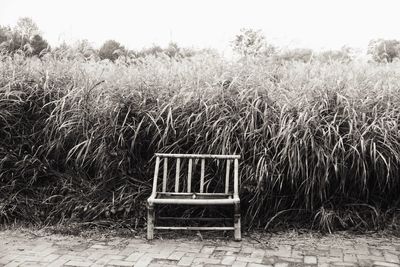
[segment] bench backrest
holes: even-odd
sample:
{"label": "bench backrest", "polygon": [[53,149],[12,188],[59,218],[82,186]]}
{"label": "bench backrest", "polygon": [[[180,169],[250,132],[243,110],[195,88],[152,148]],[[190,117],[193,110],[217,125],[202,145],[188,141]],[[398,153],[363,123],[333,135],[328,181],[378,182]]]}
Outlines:
{"label": "bench backrest", "polygon": [[[155,153],[156,159],[152,192],[154,196],[157,192],[159,171],[160,169],[160,162],[163,161],[162,171],[163,171],[162,187],[161,192],[166,193],[171,192],[167,186],[168,182],[169,170],[168,165],[174,165],[175,169],[175,183],[173,187],[176,194],[186,189],[180,188],[181,168],[185,160],[187,163],[187,171],[186,192],[190,193],[192,192],[196,192],[192,186],[192,179],[194,175],[193,168],[193,163],[197,161],[201,161],[200,178],[199,189],[198,193],[204,193],[205,187],[205,176],[206,162],[209,160],[216,160],[223,163],[220,165],[225,167],[225,180],[224,184],[225,194],[233,193],[234,197],[238,197],[239,185],[239,163],[240,155],[222,155],[200,154],[171,154]],[[233,191],[230,185],[230,177],[231,175],[230,170],[232,160],[233,162]]]}

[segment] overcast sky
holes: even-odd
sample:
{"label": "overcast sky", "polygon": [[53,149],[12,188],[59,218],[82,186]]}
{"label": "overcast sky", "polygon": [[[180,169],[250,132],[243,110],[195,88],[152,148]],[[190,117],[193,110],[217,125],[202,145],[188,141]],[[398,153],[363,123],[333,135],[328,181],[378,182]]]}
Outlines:
{"label": "overcast sky", "polygon": [[315,49],[334,49],[346,45],[361,48],[365,48],[369,40],[375,38],[389,38],[400,39],[400,0],[394,0],[198,0],[39,0],[0,0],[0,25],[14,25],[19,17],[27,16],[32,18],[38,25],[46,39],[54,46],[62,41],[73,42],[79,39],[87,39],[98,48],[105,40],[114,39],[131,49],[151,46],[153,44],[166,45],[171,41],[177,42],[180,46],[209,47],[225,51],[236,33],[243,27],[261,29],[267,38],[275,45],[286,47],[307,47]]}

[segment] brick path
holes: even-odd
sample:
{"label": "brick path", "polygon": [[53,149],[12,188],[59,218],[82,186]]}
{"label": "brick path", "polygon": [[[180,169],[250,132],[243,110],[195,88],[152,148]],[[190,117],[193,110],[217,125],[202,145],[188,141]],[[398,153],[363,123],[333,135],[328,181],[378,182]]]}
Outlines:
{"label": "brick path", "polygon": [[301,235],[290,233],[279,235],[266,235],[255,238],[245,237],[242,242],[235,242],[227,238],[223,239],[211,238],[202,240],[194,234],[185,238],[166,238],[165,234],[163,239],[156,239],[150,242],[140,237],[133,237],[129,238],[96,236],[84,237],[66,236],[37,231],[33,231],[21,230],[5,230],[0,232],[0,266],[155,266],[241,266],[245,267],[268,266],[282,267],[299,266],[399,266],[400,244],[400,238],[390,237],[356,236],[334,235],[322,237],[316,237],[309,234]]}

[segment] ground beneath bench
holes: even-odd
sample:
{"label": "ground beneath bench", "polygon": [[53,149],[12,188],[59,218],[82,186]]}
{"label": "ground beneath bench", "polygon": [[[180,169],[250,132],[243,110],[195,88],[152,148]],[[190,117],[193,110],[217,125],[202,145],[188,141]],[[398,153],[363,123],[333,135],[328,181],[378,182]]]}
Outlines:
{"label": "ground beneath bench", "polygon": [[0,266],[241,266],[245,267],[266,266],[284,267],[289,266],[399,266],[400,244],[400,238],[392,236],[339,234],[323,236],[316,234],[299,234],[295,232],[288,232],[281,234],[253,234],[244,238],[242,242],[233,242],[231,237],[220,238],[197,235],[193,233],[176,237],[160,234],[151,243],[139,235],[126,237],[98,234],[87,236],[77,236],[53,234],[42,230],[14,229],[0,231]]}

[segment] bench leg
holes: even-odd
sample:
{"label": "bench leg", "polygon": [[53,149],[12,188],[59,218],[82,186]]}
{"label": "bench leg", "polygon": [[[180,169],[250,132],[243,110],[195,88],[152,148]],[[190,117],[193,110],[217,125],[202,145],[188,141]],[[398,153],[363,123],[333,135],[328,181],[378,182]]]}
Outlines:
{"label": "bench leg", "polygon": [[241,241],[241,219],[240,208],[240,204],[238,203],[234,205],[234,235],[235,241]]}
{"label": "bench leg", "polygon": [[155,214],[154,205],[147,204],[147,238],[148,240],[152,240],[154,237],[154,228]]}

